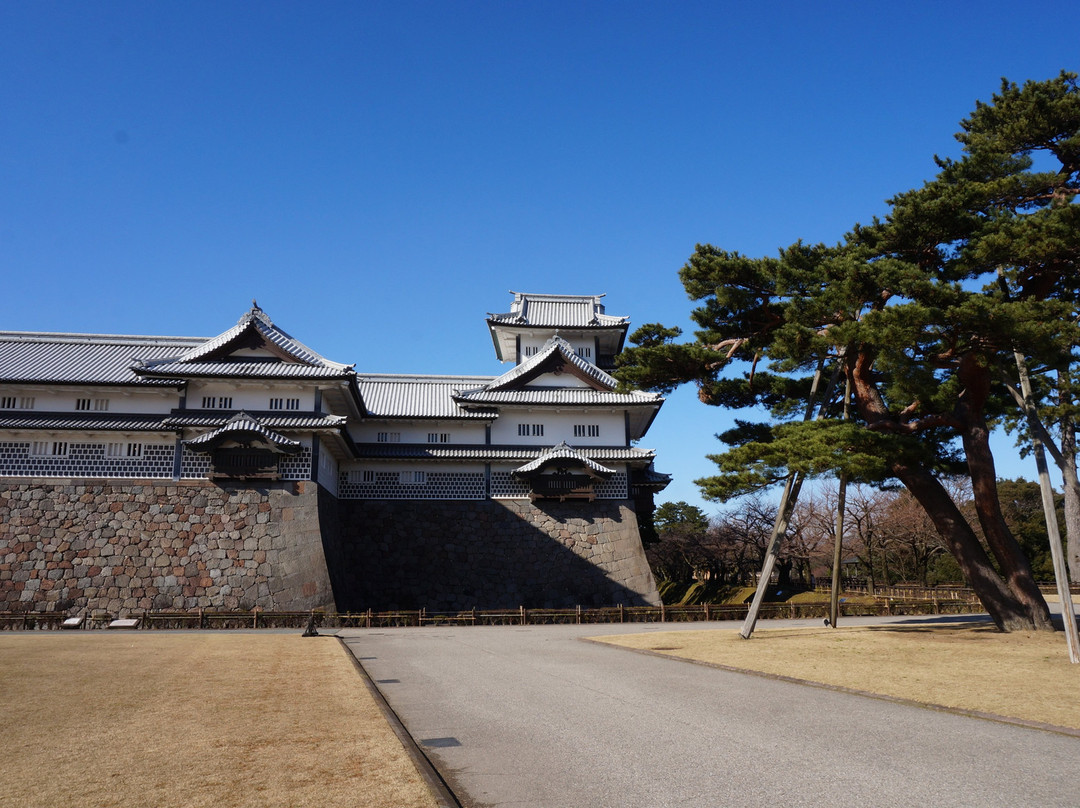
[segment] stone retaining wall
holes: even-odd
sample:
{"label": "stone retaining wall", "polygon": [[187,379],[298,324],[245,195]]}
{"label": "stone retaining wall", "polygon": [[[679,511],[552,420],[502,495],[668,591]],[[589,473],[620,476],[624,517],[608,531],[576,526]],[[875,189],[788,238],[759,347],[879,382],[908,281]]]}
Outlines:
{"label": "stone retaining wall", "polygon": [[629,500],[532,504],[527,500],[492,500],[477,502],[427,501],[340,501],[339,545],[327,551],[336,561],[334,577],[339,610],[427,608],[434,611],[475,608],[558,607],[613,605],[658,605],[656,585],[642,549],[635,512]]}
{"label": "stone retaining wall", "polygon": [[427,608],[431,610],[659,604],[659,597],[641,545],[635,512],[629,500],[532,504],[527,500],[449,501],[340,501],[313,482],[280,482],[256,486],[190,481],[36,479],[0,480],[0,611],[103,611],[116,615],[148,610],[240,609],[297,610],[324,608],[348,611]]}
{"label": "stone retaining wall", "polygon": [[0,481],[0,611],[22,609],[49,611],[103,610],[116,614],[148,609],[251,608],[302,610],[334,606],[320,532],[317,485],[312,482],[275,483],[262,486],[219,486],[208,482],[98,481],[43,479]]}

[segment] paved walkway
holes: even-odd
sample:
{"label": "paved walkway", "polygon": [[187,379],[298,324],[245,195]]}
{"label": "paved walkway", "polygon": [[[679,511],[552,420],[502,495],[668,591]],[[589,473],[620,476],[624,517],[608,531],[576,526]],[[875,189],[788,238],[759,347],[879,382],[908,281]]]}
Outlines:
{"label": "paved walkway", "polygon": [[1080,806],[1080,739],[670,660],[580,641],[580,637],[619,632],[723,627],[735,630],[739,624],[477,627],[347,630],[340,634],[465,806],[528,806],[532,808],[613,808],[809,806],[1009,806]]}

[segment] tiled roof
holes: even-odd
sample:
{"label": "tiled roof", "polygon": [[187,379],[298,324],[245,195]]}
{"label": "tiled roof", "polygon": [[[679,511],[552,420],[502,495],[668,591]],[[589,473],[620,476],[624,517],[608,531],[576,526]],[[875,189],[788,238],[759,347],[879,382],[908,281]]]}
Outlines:
{"label": "tiled roof", "polygon": [[[271,412],[259,412],[256,416],[261,424],[273,429],[296,430],[338,428],[344,427],[347,421],[346,416],[317,414],[295,414],[287,415]],[[198,427],[214,427],[222,425],[233,415],[227,411],[182,411],[173,413],[162,419],[162,423],[169,428]]]}
{"label": "tiled roof", "polygon": [[201,342],[201,338],[19,332],[0,332],[0,381],[12,383],[125,384],[162,386],[179,384],[177,380],[167,378],[141,379],[130,368],[138,360],[159,360],[175,356]]}
{"label": "tiled roof", "polygon": [[414,376],[379,374],[358,374],[357,381],[360,394],[365,406],[367,416],[379,418],[404,417],[458,419],[490,419],[494,414],[466,410],[458,406],[453,399],[454,393],[463,388],[475,388],[491,381],[491,376]]}
{"label": "tiled roof", "polygon": [[215,446],[223,440],[236,436],[255,434],[278,448],[288,452],[295,452],[302,446],[299,442],[286,437],[269,429],[252,416],[245,412],[239,412],[228,420],[223,426],[192,439],[185,440],[184,444],[197,448]]}
{"label": "tiled roof", "polygon": [[[375,459],[392,459],[446,461],[501,462],[526,462],[538,457],[551,447],[537,446],[441,445],[431,446],[422,444],[382,443],[364,443],[357,446],[360,457]],[[655,458],[655,451],[633,447],[577,447],[576,452],[594,461],[611,462],[625,462],[647,465]]]}
{"label": "tiled roof", "polygon": [[[135,370],[138,374],[159,376],[168,375],[208,377],[289,378],[333,378],[351,375],[353,366],[332,362],[318,354],[277,327],[253,301],[252,308],[241,317],[236,326],[179,354],[163,360],[143,361]],[[252,359],[226,358],[230,352],[251,345],[253,339],[256,345],[269,345],[288,358],[272,357],[259,357]]]}
{"label": "tiled roof", "polygon": [[351,370],[336,365],[324,366],[315,366],[277,361],[253,360],[187,363],[172,361],[157,363],[135,369],[139,373],[146,376],[207,377],[284,378],[339,378],[351,375]]}
{"label": "tiled roof", "polygon": [[628,317],[606,315],[601,301],[602,295],[580,296],[515,293],[515,298],[510,312],[501,314],[489,313],[489,322],[537,327],[574,328],[607,328],[625,326],[628,322]]}
{"label": "tiled roof", "polygon": [[664,489],[671,482],[672,478],[671,474],[661,473],[656,471],[651,463],[649,466],[636,472],[631,482],[633,486],[653,489],[655,493]]}
{"label": "tiled roof", "polygon": [[529,387],[519,390],[489,392],[484,390],[466,392],[458,396],[457,400],[466,405],[480,404],[493,406],[500,405],[603,406],[633,406],[646,405],[655,406],[662,402],[662,397],[656,394],[633,391],[625,393],[592,390],[588,388],[562,388]]}
{"label": "tiled roof", "polygon": [[[576,367],[583,375],[612,391],[617,385],[617,381],[604,371],[577,355],[572,346],[563,338],[555,336],[547,340],[541,351],[484,386],[482,392],[491,392],[512,388],[518,380],[534,374],[539,366],[545,363],[556,353],[561,354],[562,359]],[[472,394],[463,391],[458,397],[467,401]]]}
{"label": "tiled roof", "polygon": [[67,430],[90,431],[171,431],[164,425],[162,414],[130,414],[37,412],[6,412],[0,412],[0,429],[17,430]]}
{"label": "tiled roof", "polygon": [[613,469],[606,468],[564,442],[545,451],[536,458],[515,470],[515,474],[527,475],[539,471],[549,464],[567,461],[584,466],[599,475],[605,477],[616,473]]}

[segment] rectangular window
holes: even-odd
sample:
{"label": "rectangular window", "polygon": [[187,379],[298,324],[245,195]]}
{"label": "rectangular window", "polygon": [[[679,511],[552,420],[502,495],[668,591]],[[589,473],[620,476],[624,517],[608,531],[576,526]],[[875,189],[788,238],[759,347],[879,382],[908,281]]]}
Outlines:
{"label": "rectangular window", "polygon": [[25,397],[5,396],[0,399],[0,409],[33,409],[35,404],[35,397]]}
{"label": "rectangular window", "polygon": [[232,397],[226,396],[204,396],[202,399],[202,409],[232,409]]}
{"label": "rectangular window", "polygon": [[0,399],[0,409],[16,409],[17,398],[13,396],[5,396]]}
{"label": "rectangular window", "polygon": [[283,409],[290,410],[299,410],[299,398],[270,398],[270,410],[279,410]]}
{"label": "rectangular window", "polygon": [[586,358],[591,358],[591,348],[587,347],[580,347],[576,349],[576,354],[581,357]]}
{"label": "rectangular window", "polygon": [[518,424],[518,436],[544,436],[544,424]]}
{"label": "rectangular window", "polygon": [[89,398],[79,398],[76,402],[76,409],[79,411],[90,411],[92,404],[92,400]]}
{"label": "rectangular window", "polygon": [[141,458],[143,453],[143,445],[140,443],[127,443],[126,456],[129,458]]}
{"label": "rectangular window", "polygon": [[428,433],[427,438],[428,443],[448,443],[450,438],[449,433],[443,433],[431,432],[433,433]]}
{"label": "rectangular window", "polygon": [[399,473],[399,483],[405,485],[418,485],[426,483],[426,471],[404,471]]}
{"label": "rectangular window", "polygon": [[579,424],[574,426],[574,437],[599,437],[599,425],[593,424]]}
{"label": "rectangular window", "polygon": [[401,438],[401,432],[379,432],[377,435],[377,442],[400,442]]}
{"label": "rectangular window", "polygon": [[524,349],[524,357],[530,357],[535,355],[539,352],[539,348],[536,346],[526,346]]}
{"label": "rectangular window", "polygon": [[124,455],[125,448],[124,444],[117,442],[107,443],[106,452],[106,457],[120,457]]}
{"label": "rectangular window", "polygon": [[354,483],[375,483],[375,472],[371,470],[352,470],[348,472],[348,481]]}
{"label": "rectangular window", "polygon": [[95,399],[93,409],[100,412],[103,411],[107,411],[109,408],[109,399]]}
{"label": "rectangular window", "polygon": [[34,441],[31,446],[31,454],[35,456],[66,456],[68,452],[68,446],[67,442],[59,441]]}

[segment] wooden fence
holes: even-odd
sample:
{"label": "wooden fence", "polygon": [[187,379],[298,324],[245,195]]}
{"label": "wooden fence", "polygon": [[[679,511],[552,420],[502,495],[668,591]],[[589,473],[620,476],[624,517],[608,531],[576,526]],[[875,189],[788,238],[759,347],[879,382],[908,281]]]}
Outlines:
{"label": "wooden fence", "polygon": [[[745,604],[729,605],[703,604],[690,606],[663,606],[548,609],[519,608],[500,610],[430,611],[426,609],[352,613],[267,611],[258,609],[250,611],[134,611],[123,615],[129,619],[137,619],[137,630],[306,628],[310,623],[317,628],[380,628],[443,625],[513,625],[687,622],[745,619],[749,607]],[[888,597],[873,604],[841,603],[840,612],[842,616],[961,614],[982,611],[976,602],[966,599],[940,597],[928,600]],[[49,612],[0,612],[0,630],[41,630],[60,629],[69,615]],[[823,618],[828,615],[828,604],[764,603],[758,615],[763,619]],[[109,614],[93,614],[85,617],[78,629],[106,629],[117,616]]]}

